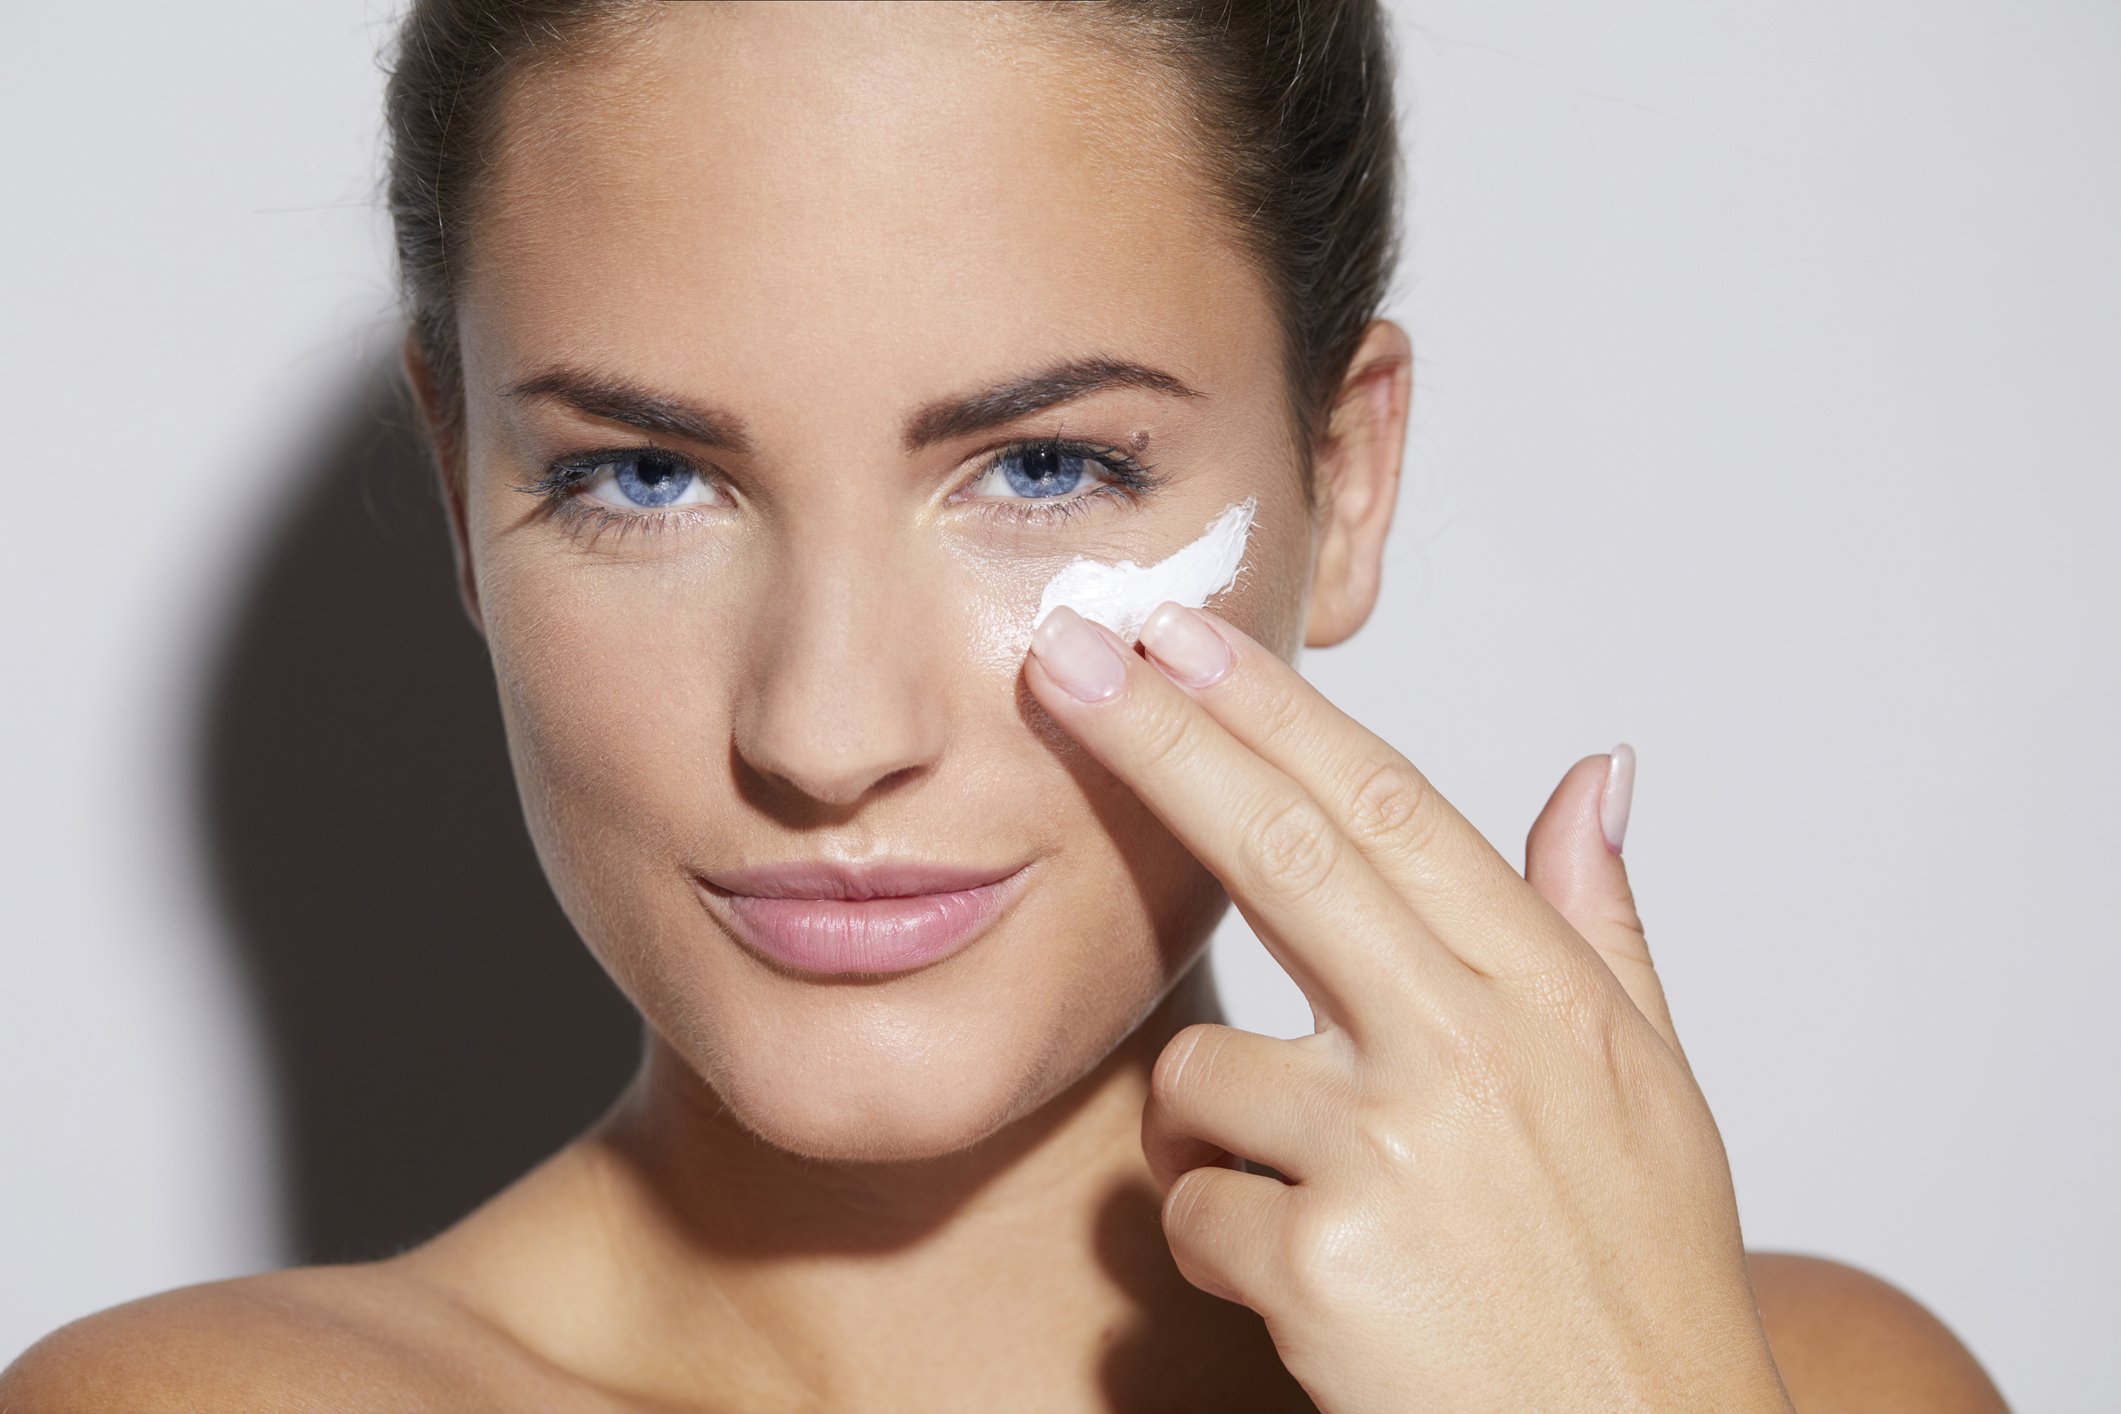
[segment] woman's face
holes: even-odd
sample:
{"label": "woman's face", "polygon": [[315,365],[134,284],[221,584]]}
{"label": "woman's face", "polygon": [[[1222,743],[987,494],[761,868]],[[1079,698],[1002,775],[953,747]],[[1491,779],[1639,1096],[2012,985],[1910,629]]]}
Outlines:
{"label": "woman's face", "polygon": [[[949,7],[677,7],[625,51],[536,76],[511,96],[460,305],[467,414],[460,530],[531,831],[557,895],[589,945],[653,1025],[749,1128],[786,1150],[827,1158],[919,1158],[961,1149],[1044,1103],[1107,1055],[1194,961],[1225,904],[1218,885],[1139,802],[1046,719],[1019,677],[1033,612],[1048,577],[1075,555],[1150,563],[1187,544],[1232,503],[1257,498],[1257,519],[1237,587],[1213,607],[1287,656],[1300,640],[1313,547],[1287,426],[1275,315],[1183,149],[1175,96],[1118,52],[1051,18]],[[911,860],[1023,873],[1006,909],[969,948],[889,977],[816,977],[778,966],[746,946],[705,885],[742,869],[811,861]],[[1063,367],[1149,369],[1173,381],[1093,377],[983,397]],[[559,464],[602,467],[546,496],[519,493]],[[1150,468],[1153,488],[1124,490],[1123,457]],[[1055,439],[1109,451],[1102,462],[1037,446]]]}

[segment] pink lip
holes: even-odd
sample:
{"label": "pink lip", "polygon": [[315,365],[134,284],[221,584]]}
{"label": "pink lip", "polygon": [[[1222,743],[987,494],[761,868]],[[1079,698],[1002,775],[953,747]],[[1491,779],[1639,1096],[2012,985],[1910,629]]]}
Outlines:
{"label": "pink lip", "polygon": [[1028,870],[946,866],[910,862],[854,867],[817,860],[726,871],[694,880],[701,897],[755,952],[796,971],[821,975],[900,973],[938,961],[973,941],[1016,895]]}

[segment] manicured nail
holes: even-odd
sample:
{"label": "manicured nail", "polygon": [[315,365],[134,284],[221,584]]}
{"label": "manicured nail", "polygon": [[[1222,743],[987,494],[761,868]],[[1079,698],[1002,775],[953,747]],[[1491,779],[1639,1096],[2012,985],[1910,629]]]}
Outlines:
{"label": "manicured nail", "polygon": [[1620,854],[1628,823],[1635,775],[1636,759],[1634,749],[1625,742],[1612,748],[1600,806],[1600,819],[1605,841],[1611,853]]}
{"label": "manicured nail", "polygon": [[1156,662],[1179,683],[1198,688],[1210,686],[1227,675],[1235,661],[1230,645],[1203,616],[1174,602],[1165,602],[1154,610],[1141,629],[1140,642]]}
{"label": "manicured nail", "polygon": [[1115,648],[1086,621],[1067,605],[1057,605],[1040,622],[1033,633],[1031,648],[1047,672],[1071,695],[1085,702],[1101,701],[1116,695],[1125,682],[1126,668]]}

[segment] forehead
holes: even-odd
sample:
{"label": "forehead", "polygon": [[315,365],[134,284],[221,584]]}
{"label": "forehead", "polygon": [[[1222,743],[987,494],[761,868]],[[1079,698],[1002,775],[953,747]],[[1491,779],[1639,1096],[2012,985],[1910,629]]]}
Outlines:
{"label": "forehead", "polygon": [[666,378],[697,375],[765,404],[814,378],[858,379],[880,397],[917,401],[972,374],[1065,350],[1162,357],[1204,382],[1242,378],[1275,348],[1270,312],[1191,147],[1190,118],[1170,84],[1084,24],[1025,6],[676,6],[621,46],[535,72],[513,88],[504,107],[462,292],[468,373],[480,361],[494,382],[551,353]]}

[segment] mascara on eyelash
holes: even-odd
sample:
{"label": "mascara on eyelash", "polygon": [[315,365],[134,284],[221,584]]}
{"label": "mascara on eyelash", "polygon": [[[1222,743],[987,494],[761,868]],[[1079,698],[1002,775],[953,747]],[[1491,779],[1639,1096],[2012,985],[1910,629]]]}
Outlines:
{"label": "mascara on eyelash", "polygon": [[[1069,505],[1085,499],[1098,490],[1117,489],[1131,494],[1153,490],[1163,482],[1152,467],[1114,447],[1057,436],[1013,443],[990,455],[979,470],[982,478],[1008,458],[1034,451],[1045,451],[1057,458],[1065,456],[1095,462],[1111,474],[1112,480],[1084,496],[1052,500],[1051,506]],[[1021,504],[1036,505],[1041,498],[1026,498]]]}
{"label": "mascara on eyelash", "polygon": [[982,479],[1008,458],[1036,450],[1094,461],[1107,470],[1111,479],[1079,495],[1055,498],[992,499],[991,514],[1022,524],[1054,524],[1087,512],[1098,498],[1117,495],[1134,504],[1160,488],[1164,478],[1151,467],[1115,448],[1057,437],[1018,442],[1000,449],[985,460],[975,480]]}
{"label": "mascara on eyelash", "polygon": [[513,485],[510,489],[521,493],[552,498],[594,473],[595,464],[581,465],[561,462],[552,466],[528,481]]}
{"label": "mascara on eyelash", "polygon": [[515,491],[557,499],[569,488],[589,478],[605,466],[624,458],[641,456],[651,453],[667,459],[696,477],[700,473],[686,459],[666,449],[652,446],[639,446],[579,453],[560,459],[532,480],[512,487]]}

